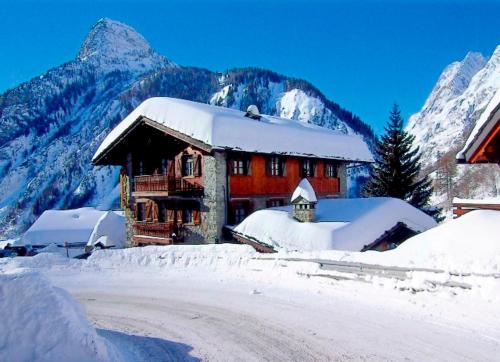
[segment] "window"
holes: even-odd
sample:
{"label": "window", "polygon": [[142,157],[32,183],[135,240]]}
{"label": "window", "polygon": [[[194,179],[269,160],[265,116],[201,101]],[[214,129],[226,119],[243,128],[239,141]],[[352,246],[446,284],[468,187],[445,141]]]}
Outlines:
{"label": "window", "polygon": [[232,174],[235,175],[245,175],[247,174],[246,163],[244,160],[240,159],[235,159],[231,161]]}
{"label": "window", "polygon": [[193,176],[194,174],[194,160],[192,155],[184,155],[182,159],[182,175],[185,176]]}
{"label": "window", "polygon": [[313,160],[307,159],[306,159],[302,161],[301,174],[302,177],[313,177],[314,175],[314,164]]}
{"label": "window", "polygon": [[193,212],[193,210],[189,209],[184,209],[182,213],[183,217],[183,223],[185,223],[189,224],[194,223]]}
{"label": "window", "polygon": [[327,162],[325,165],[325,177],[338,177],[337,166],[338,165],[332,162]]}
{"label": "window", "polygon": [[161,223],[167,222],[167,209],[165,203],[166,202],[160,202],[159,205],[159,212],[158,221]]}
{"label": "window", "polygon": [[283,176],[284,174],[284,161],[282,158],[274,156],[270,158],[268,162],[268,166],[269,174],[272,176]]}
{"label": "window", "polygon": [[245,219],[246,215],[246,209],[241,205],[237,205],[234,211],[234,218],[235,224],[239,224],[240,223]]}
{"label": "window", "polygon": [[267,207],[276,207],[283,206],[284,204],[284,200],[282,199],[271,199],[267,200]]}
{"label": "window", "polygon": [[136,203],[136,221],[144,221],[145,219],[145,203],[140,202],[142,203]]}
{"label": "window", "polygon": [[166,175],[168,171],[168,163],[167,159],[163,158],[161,160],[161,168],[160,170],[161,174]]}

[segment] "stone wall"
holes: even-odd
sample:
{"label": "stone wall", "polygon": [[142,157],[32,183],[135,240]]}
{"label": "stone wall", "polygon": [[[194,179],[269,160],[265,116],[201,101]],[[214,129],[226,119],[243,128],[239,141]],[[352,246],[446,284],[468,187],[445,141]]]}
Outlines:
{"label": "stone wall", "polygon": [[203,160],[204,196],[201,202],[200,208],[201,214],[201,224],[199,227],[199,236],[204,240],[200,240],[197,236],[196,240],[191,241],[191,237],[186,239],[188,243],[192,242],[215,243],[222,240],[222,228],[226,221],[227,176],[226,155],[221,152],[214,151],[213,155],[204,155]]}
{"label": "stone wall", "polygon": [[337,170],[339,179],[340,187],[340,192],[339,197],[343,198],[347,198],[348,196],[347,181],[347,163],[340,163]]}

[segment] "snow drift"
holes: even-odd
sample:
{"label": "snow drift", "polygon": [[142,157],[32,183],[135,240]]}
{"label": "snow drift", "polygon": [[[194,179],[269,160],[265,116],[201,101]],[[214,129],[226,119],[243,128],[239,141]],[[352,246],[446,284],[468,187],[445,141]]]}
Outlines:
{"label": "snow drift", "polygon": [[2,318],[2,328],[0,328],[0,361],[35,361],[39,362],[66,361],[117,361],[121,359],[112,345],[104,339],[98,335],[87,319],[82,308],[66,291],[52,286],[46,278],[34,272],[23,271],[12,273],[0,274],[0,314]]}

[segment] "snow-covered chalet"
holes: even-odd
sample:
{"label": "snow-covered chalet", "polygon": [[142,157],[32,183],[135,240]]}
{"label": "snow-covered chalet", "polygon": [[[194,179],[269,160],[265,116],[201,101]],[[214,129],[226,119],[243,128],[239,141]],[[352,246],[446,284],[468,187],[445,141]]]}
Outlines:
{"label": "snow-covered chalet", "polygon": [[313,186],[319,198],[346,197],[347,189],[346,164],[354,162],[373,162],[372,156],[367,146],[360,137],[344,134],[307,123],[259,114],[257,107],[251,105],[246,112],[178,99],[162,97],[147,99],[113,129],[97,150],[92,161],[94,165],[122,165],[120,181],[121,189],[121,204],[127,216],[128,241],[133,245],[156,244],[168,244],[176,242],[199,243],[215,243],[222,239],[224,225],[236,225],[255,210],[289,204],[290,196],[301,179],[306,177]]}

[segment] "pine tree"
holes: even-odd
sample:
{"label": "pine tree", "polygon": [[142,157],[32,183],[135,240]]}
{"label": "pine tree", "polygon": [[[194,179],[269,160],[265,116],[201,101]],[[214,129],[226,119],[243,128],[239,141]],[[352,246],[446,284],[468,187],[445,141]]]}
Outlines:
{"label": "pine tree", "polygon": [[428,176],[420,177],[421,168],[419,147],[413,147],[414,136],[403,130],[403,121],[399,107],[395,104],[390,114],[389,121],[385,129],[385,134],[376,142],[375,157],[375,163],[372,168],[370,180],[366,183],[363,192],[364,196],[369,197],[385,196],[398,198],[404,200],[438,220],[442,219],[438,216],[441,210],[431,206],[429,202],[432,194],[432,181]]}

